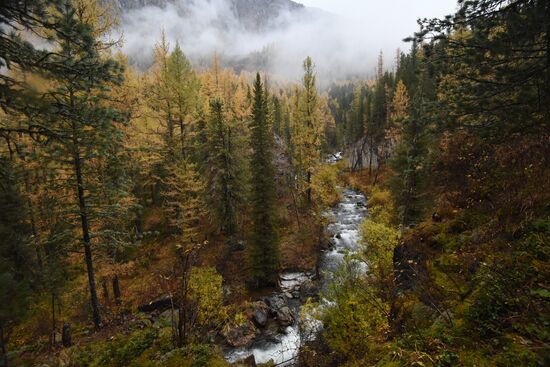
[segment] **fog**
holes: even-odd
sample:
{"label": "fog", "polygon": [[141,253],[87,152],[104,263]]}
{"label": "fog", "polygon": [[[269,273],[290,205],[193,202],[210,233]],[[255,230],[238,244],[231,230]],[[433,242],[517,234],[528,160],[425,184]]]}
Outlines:
{"label": "fog", "polygon": [[[154,46],[159,40],[163,30],[172,46],[178,41],[188,57],[198,66],[207,64],[216,52],[228,64],[249,69],[264,69],[273,74],[296,79],[301,73],[301,64],[306,56],[311,56],[315,62],[319,76],[325,80],[342,79],[357,76],[369,76],[374,74],[377,58],[380,51],[384,51],[387,69],[392,69],[397,47],[409,47],[402,44],[401,39],[411,34],[413,29],[396,39],[395,32],[379,28],[373,32],[361,17],[352,17],[312,8],[282,12],[261,29],[251,29],[243,24],[234,12],[228,0],[177,0],[172,4],[168,4],[164,7],[148,6],[138,9],[123,11],[121,19],[121,30],[124,42],[121,50],[129,56],[131,61],[143,68],[151,64]],[[388,29],[395,26],[388,22]]]}

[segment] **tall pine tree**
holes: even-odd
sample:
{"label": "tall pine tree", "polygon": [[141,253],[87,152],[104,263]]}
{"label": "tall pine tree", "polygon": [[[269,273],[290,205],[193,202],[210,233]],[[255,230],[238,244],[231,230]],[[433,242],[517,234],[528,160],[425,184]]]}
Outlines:
{"label": "tall pine tree", "polygon": [[102,57],[101,52],[108,46],[96,36],[95,25],[89,23],[85,9],[76,9],[68,2],[58,8],[60,31],[55,33],[52,40],[60,46],[54,57],[57,67],[49,71],[47,75],[54,85],[45,95],[45,99],[50,103],[50,112],[46,118],[55,136],[49,145],[50,157],[60,169],[60,175],[66,172],[72,172],[67,178],[72,187],[74,198],[73,207],[81,228],[81,241],[87,270],[93,321],[96,328],[101,327],[101,319],[99,303],[97,295],[92,250],[92,236],[95,205],[90,205],[90,201],[98,202],[98,188],[92,184],[90,163],[92,159],[109,157],[116,149],[122,136],[118,123],[124,122],[124,117],[116,110],[107,106],[107,85],[121,82],[122,78],[120,65],[112,59]]}

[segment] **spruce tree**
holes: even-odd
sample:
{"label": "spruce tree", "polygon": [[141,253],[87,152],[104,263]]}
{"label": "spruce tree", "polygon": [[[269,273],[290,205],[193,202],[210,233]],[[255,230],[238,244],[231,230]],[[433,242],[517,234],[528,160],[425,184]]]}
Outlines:
{"label": "spruce tree", "polygon": [[427,149],[429,132],[425,115],[424,117],[425,102],[421,93],[416,95],[411,108],[411,115],[402,121],[402,128],[400,134],[402,140],[398,146],[392,160],[392,167],[395,171],[395,175],[391,181],[394,192],[394,197],[399,214],[401,224],[405,227],[418,222],[422,217],[424,189],[427,172]]}
{"label": "spruce tree", "polygon": [[249,251],[252,267],[253,276],[258,286],[267,285],[275,279],[279,260],[278,237],[276,226],[275,201],[276,197],[274,159],[272,148],[274,143],[271,123],[269,119],[270,114],[268,110],[268,96],[258,72],[254,86],[254,93],[253,116],[251,124],[252,135],[251,144],[253,151],[250,163],[252,175],[251,185],[252,193],[251,201],[252,207],[253,231]]}
{"label": "spruce tree", "polygon": [[350,125],[348,131],[348,144],[352,144],[354,143],[363,137],[365,124],[365,111],[363,89],[359,86],[357,86],[354,91],[353,100],[351,107],[351,115],[349,121]]}
{"label": "spruce tree", "polygon": [[7,159],[0,156],[0,285],[0,365],[8,366],[8,354],[7,349],[8,337],[16,323],[22,318],[28,309],[30,290],[34,265],[31,260],[30,248],[32,231],[26,220],[25,206],[23,197],[17,187],[18,178],[11,164]]}
{"label": "spruce tree", "polygon": [[204,169],[208,178],[209,202],[213,209],[220,228],[225,234],[231,237],[237,233],[237,226],[238,210],[242,208],[244,187],[242,157],[238,157],[238,138],[235,127],[227,118],[224,101],[217,97],[210,101],[210,113],[207,128],[207,159]]}

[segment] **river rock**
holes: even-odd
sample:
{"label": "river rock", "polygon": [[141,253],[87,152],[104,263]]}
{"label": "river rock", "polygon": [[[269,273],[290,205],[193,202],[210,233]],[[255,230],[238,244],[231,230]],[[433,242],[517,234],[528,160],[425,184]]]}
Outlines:
{"label": "river rock", "polygon": [[266,303],[269,307],[269,311],[272,316],[276,316],[277,311],[283,307],[288,307],[287,299],[286,299],[284,295],[279,294],[275,294],[265,299]]}
{"label": "river rock", "polygon": [[257,365],[255,360],[255,356],[253,354],[248,357],[236,363],[240,366],[252,367],[256,367]]}
{"label": "river rock", "polygon": [[334,245],[333,239],[324,237],[320,240],[319,245],[320,250],[327,250],[333,247]]}
{"label": "river rock", "polygon": [[283,306],[277,310],[276,315],[277,321],[283,326],[289,326],[293,324],[294,320],[294,316],[292,310],[287,306]]}
{"label": "river rock", "polygon": [[266,302],[269,307],[270,314],[276,318],[278,322],[281,326],[289,326],[293,324],[294,320],[294,315],[288,304],[287,299],[284,295],[278,294],[273,295],[273,296],[266,298]]}
{"label": "river rock", "polygon": [[262,328],[266,326],[268,319],[268,307],[266,303],[262,301],[260,301],[255,304],[253,312],[253,320],[254,322],[257,326]]}
{"label": "river rock", "polygon": [[244,324],[236,327],[231,328],[225,333],[225,337],[228,344],[233,347],[237,348],[249,346],[257,336],[258,332],[252,323],[248,322]]}

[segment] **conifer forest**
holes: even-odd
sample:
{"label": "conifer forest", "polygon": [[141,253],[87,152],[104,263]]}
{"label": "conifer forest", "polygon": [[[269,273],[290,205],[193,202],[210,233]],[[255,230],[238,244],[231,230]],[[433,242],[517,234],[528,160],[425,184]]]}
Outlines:
{"label": "conifer forest", "polygon": [[0,0],[0,366],[213,367],[231,366],[344,367],[521,367],[550,367],[550,0],[304,0],[302,4],[289,0]]}

